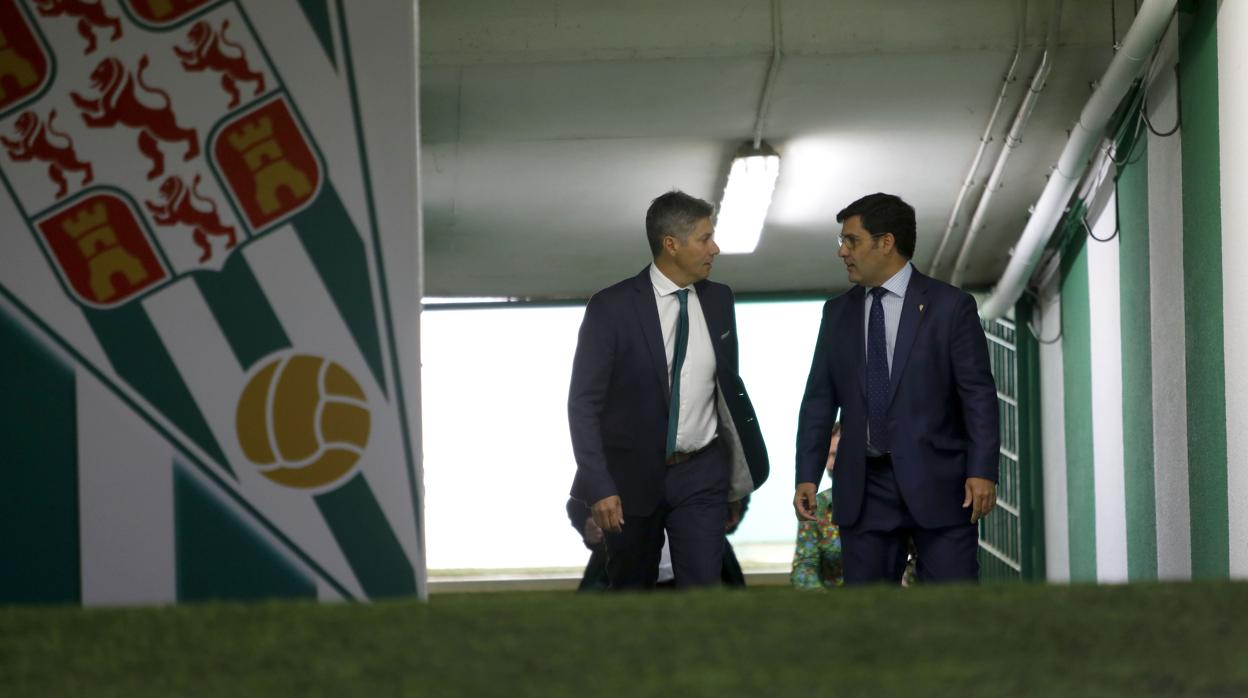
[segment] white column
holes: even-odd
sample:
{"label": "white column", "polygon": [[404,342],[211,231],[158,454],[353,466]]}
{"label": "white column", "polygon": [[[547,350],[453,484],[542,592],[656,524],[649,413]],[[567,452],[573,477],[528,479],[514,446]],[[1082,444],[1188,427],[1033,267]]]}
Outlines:
{"label": "white column", "polygon": [[1120,304],[1119,238],[1115,236],[1115,208],[1112,199],[1092,228],[1094,236],[1102,239],[1113,237],[1109,242],[1087,241],[1091,367],[1092,422],[1094,467],[1097,577],[1100,582],[1124,582],[1128,579],[1126,529],[1125,483],[1123,444],[1121,325]]}
{"label": "white column", "polygon": [[1248,4],[1241,0],[1218,3],[1218,56],[1220,145],[1225,379],[1226,383],[1227,453],[1229,533],[1229,569],[1231,577],[1248,578],[1248,455],[1248,369],[1242,357],[1248,338],[1248,314],[1245,303],[1248,293],[1248,276],[1244,272],[1248,259],[1248,236],[1239,229],[1248,218],[1248,117],[1248,90],[1244,76],[1248,66]]}
{"label": "white column", "polygon": [[[1044,526],[1047,580],[1051,582],[1070,582],[1069,536],[1069,523],[1065,434],[1064,367],[1062,353],[1062,342],[1040,345],[1041,403],[1041,420]],[[1033,324],[1042,342],[1058,338],[1062,326],[1061,299],[1054,274],[1054,283],[1042,295],[1042,300],[1036,314],[1040,320]],[[1031,331],[1024,327],[1019,331]]]}
{"label": "white column", "polygon": [[[1188,465],[1183,250],[1183,212],[1181,155],[1182,131],[1165,138],[1150,134],[1147,148],[1150,297],[1153,412],[1154,480],[1158,578],[1165,580],[1183,580],[1191,578],[1191,530]],[[1178,117],[1177,87],[1173,65],[1178,46],[1174,28],[1163,39],[1164,60],[1149,90],[1150,112],[1160,129],[1168,130]]]}

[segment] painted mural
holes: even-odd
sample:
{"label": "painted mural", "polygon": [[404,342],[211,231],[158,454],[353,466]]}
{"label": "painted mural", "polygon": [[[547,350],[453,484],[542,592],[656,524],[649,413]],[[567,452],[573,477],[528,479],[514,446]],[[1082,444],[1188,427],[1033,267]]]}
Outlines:
{"label": "painted mural", "polygon": [[[0,255],[0,338],[6,367],[0,377],[9,443],[0,472],[38,497],[16,501],[0,524],[3,536],[34,537],[0,552],[0,601],[158,602],[278,596],[355,599],[423,594],[418,446],[402,374],[419,370],[415,357],[400,355],[394,315],[415,313],[413,302],[395,303],[385,275],[417,276],[416,259],[386,260],[384,238],[413,234],[386,224],[401,217],[378,210],[367,142],[387,135],[368,132],[362,114],[377,106],[361,98],[352,48],[348,4],[323,1],[97,0],[0,0]],[[38,524],[50,509],[64,513],[50,533]],[[411,88],[397,91],[400,99],[415,89],[414,65],[405,65]]]}

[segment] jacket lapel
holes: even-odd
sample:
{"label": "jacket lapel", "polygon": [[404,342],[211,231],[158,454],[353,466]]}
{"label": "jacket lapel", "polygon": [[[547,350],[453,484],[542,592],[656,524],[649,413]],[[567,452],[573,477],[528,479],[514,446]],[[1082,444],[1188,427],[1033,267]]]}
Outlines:
{"label": "jacket lapel", "polygon": [[865,400],[866,396],[865,374],[866,376],[864,322],[864,306],[865,290],[860,286],[856,286],[849,291],[850,310],[842,316],[850,323],[848,327],[842,326],[839,333],[841,337],[846,338],[852,343],[846,355],[852,358],[852,362],[863,399]]}
{"label": "jacket lapel", "polygon": [[905,294],[894,350],[890,379],[889,403],[891,404],[907,362],[912,347],[924,317],[930,312],[926,298],[927,287],[926,278],[916,270],[912,270],[911,278]]}
{"label": "jacket lapel", "polygon": [[667,359],[662,337],[662,331],[648,265],[634,280],[636,294],[634,305],[645,343],[648,348],[655,373],[662,387],[663,394],[670,399],[670,382],[667,373]]}

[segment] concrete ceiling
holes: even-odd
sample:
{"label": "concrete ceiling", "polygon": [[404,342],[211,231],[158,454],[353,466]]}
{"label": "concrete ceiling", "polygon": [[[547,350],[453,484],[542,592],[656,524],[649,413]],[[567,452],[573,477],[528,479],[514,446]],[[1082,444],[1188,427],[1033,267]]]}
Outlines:
{"label": "concrete ceiling", "polygon": [[[772,51],[771,0],[420,0],[421,110],[426,289],[428,296],[505,296],[539,298],[581,298],[642,268],[649,260],[642,221],[650,199],[674,187],[718,203],[733,151],[751,136]],[[1009,0],[779,0],[783,52],[763,136],[782,156],[781,172],[761,242],[754,254],[720,256],[713,275],[741,292],[830,292],[848,287],[834,248],[835,212],[858,196],[876,191],[896,192],[917,208],[919,231],[916,265],[927,270],[1013,54],[1021,3]],[[965,285],[982,287],[994,284],[1087,96],[1112,57],[1111,0],[1065,1],[1054,68],[971,254]],[[976,183],[983,184],[1041,54],[1052,0],[1029,0],[1019,78],[1011,88]],[[1118,37],[1127,29],[1133,4],[1118,0]],[[963,230],[982,186],[975,189],[958,231]]]}

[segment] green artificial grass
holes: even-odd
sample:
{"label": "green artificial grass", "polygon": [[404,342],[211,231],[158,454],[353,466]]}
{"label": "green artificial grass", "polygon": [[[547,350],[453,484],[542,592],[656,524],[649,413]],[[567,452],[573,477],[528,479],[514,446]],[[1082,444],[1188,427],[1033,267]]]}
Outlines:
{"label": "green artificial grass", "polygon": [[595,696],[1248,696],[1248,584],[1223,582],[1102,587],[1001,584],[978,587],[874,588],[808,594],[782,588],[618,595],[579,595],[561,592],[433,596],[430,602],[394,601],[366,605],[277,602],[250,605],[225,603],[153,609],[0,608],[0,696],[118,695]]}

